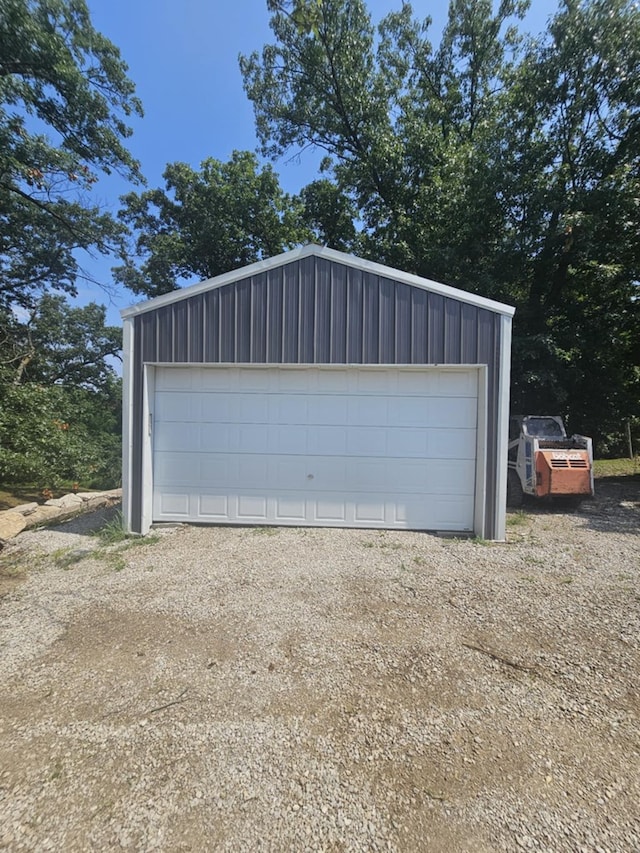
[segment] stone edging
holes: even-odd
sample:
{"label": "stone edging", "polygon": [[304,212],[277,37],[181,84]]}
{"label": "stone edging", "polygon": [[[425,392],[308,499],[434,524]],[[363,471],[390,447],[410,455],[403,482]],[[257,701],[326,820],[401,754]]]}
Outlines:
{"label": "stone edging", "polygon": [[114,489],[109,491],[95,492],[69,493],[60,498],[47,500],[44,504],[31,503],[25,504],[0,512],[0,549],[6,541],[15,537],[24,529],[39,525],[56,523],[85,512],[89,512],[105,506],[111,506],[121,501],[122,495],[122,489]]}

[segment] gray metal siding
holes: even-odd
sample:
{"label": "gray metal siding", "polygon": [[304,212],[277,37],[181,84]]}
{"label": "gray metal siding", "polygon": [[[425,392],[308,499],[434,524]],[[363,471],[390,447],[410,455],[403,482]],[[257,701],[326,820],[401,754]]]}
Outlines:
{"label": "gray metal siding", "polygon": [[[312,255],[245,279],[239,270],[237,281],[134,317],[134,437],[142,436],[143,366],[145,362],[186,363],[442,364],[482,364],[488,366],[488,420],[486,530],[491,537],[495,531],[496,456],[500,338],[500,315],[438,294]],[[135,439],[132,464],[132,529],[141,529],[141,489],[142,467],[141,442]]]}

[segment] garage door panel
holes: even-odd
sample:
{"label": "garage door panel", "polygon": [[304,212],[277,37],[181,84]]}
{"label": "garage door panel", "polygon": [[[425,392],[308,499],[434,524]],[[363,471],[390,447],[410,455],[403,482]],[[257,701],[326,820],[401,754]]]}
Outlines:
{"label": "garage door panel", "polygon": [[201,428],[199,424],[195,422],[190,422],[183,423],[175,421],[161,421],[156,423],[154,428],[158,445],[162,447],[165,452],[181,452],[186,448],[196,450],[200,450],[202,446],[200,438]]}
{"label": "garage door panel", "polygon": [[[266,454],[269,450],[269,428],[262,424],[250,424],[244,423],[237,426],[236,429],[229,430],[228,446],[230,450],[247,454]],[[216,448],[214,444],[213,449],[218,449],[224,453],[224,447]]]}
{"label": "garage door panel", "polygon": [[352,426],[344,430],[346,449],[346,455],[353,456],[386,456],[388,445],[393,442],[388,441],[388,430],[380,427],[354,427]]}
{"label": "garage door panel", "polygon": [[307,514],[306,505],[306,499],[303,497],[276,497],[274,500],[274,521],[279,521],[304,523]]}
{"label": "garage door panel", "polygon": [[198,506],[197,515],[203,518],[207,517],[213,520],[225,521],[228,517],[229,511],[229,503],[227,494],[202,494],[197,496]]}
{"label": "garage door panel", "polygon": [[309,433],[308,429],[302,425],[288,426],[285,430],[280,425],[270,427],[269,444],[270,448],[278,455],[285,454],[306,455],[308,449]]}
{"label": "garage door panel", "polygon": [[221,454],[201,453],[199,457],[198,485],[206,487],[211,485],[222,486],[226,488],[230,487],[234,481],[238,478],[237,466],[235,458],[227,454]]}
{"label": "garage door panel", "polygon": [[233,368],[229,368],[224,370],[210,370],[206,368],[198,368],[192,384],[198,393],[219,393],[233,390],[238,381],[239,370]]}
{"label": "garage door panel", "polygon": [[437,372],[426,373],[422,371],[399,371],[396,378],[395,387],[395,393],[402,396],[428,396],[435,392],[437,385]]}
{"label": "garage door panel", "polygon": [[425,432],[428,446],[425,453],[431,458],[444,458],[453,460],[458,459],[475,460],[476,452],[476,430],[472,428],[451,428],[449,429],[430,429]]}
{"label": "garage door panel", "polygon": [[309,438],[307,445],[307,451],[312,454],[319,455],[338,455],[343,456],[347,454],[348,438],[351,431],[347,428],[339,426],[320,426],[314,431],[305,430]]}
{"label": "garage door panel", "polygon": [[437,486],[432,485],[427,487],[428,492],[434,493],[437,489],[437,495],[464,495],[471,496],[474,492],[475,461],[471,460],[432,460],[430,464],[429,476],[433,484],[437,484]]}
{"label": "garage door panel", "polygon": [[364,396],[350,398],[349,402],[347,423],[352,426],[359,427],[366,427],[372,425],[383,427],[388,425],[388,398],[378,398],[371,396]]}
{"label": "garage door panel", "polygon": [[370,369],[354,372],[356,381],[354,390],[358,393],[378,395],[382,392],[385,393],[395,393],[397,386],[397,371],[390,371],[386,369]]}
{"label": "garage door panel", "polygon": [[347,511],[345,501],[343,495],[336,495],[334,496],[326,496],[316,500],[313,515],[314,520],[318,522],[334,524],[339,523],[345,523],[347,520]]}
{"label": "garage door panel", "polygon": [[296,395],[288,396],[279,394],[273,396],[271,404],[271,422],[280,425],[306,425],[309,420],[307,397],[306,395]]}
{"label": "garage door panel", "polygon": [[269,421],[269,412],[270,396],[266,394],[253,393],[245,395],[236,395],[237,411],[238,413],[236,419],[239,423],[250,424],[257,423],[266,425]]}
{"label": "garage door panel", "polygon": [[429,425],[428,421],[430,409],[430,400],[424,398],[412,397],[398,397],[388,404],[388,415],[387,422],[389,426],[399,427],[398,426],[422,427]]}
{"label": "garage door panel", "polygon": [[169,370],[157,371],[155,383],[156,391],[168,392],[171,391],[176,391],[180,393],[191,390],[193,382],[199,389],[201,382],[201,377],[200,372],[197,368],[185,367],[176,367]]}
{"label": "garage door panel", "polygon": [[468,530],[473,528],[478,373],[474,370],[332,369],[255,369],[205,368],[186,369],[187,376],[175,377],[171,368],[157,369],[153,440],[153,519],[225,522]]}
{"label": "garage door panel", "polygon": [[429,428],[452,429],[463,427],[476,429],[477,409],[477,402],[475,398],[438,397],[430,399],[429,414],[426,424]]}
{"label": "garage door panel", "polygon": [[267,521],[267,498],[262,495],[239,495],[237,501],[237,517],[240,520],[253,521]]}
{"label": "garage door panel", "polygon": [[447,371],[439,371],[436,375],[436,395],[441,396],[466,397],[477,397],[477,372],[465,370],[449,370]]}
{"label": "garage door panel", "polygon": [[159,487],[184,486],[200,482],[200,472],[203,461],[200,454],[183,452],[157,452],[154,459],[154,485]]}
{"label": "garage door panel", "polygon": [[154,409],[154,419],[156,423],[165,422],[198,422],[201,418],[201,396],[183,391],[170,391],[159,393],[156,389],[156,399]]}
{"label": "garage door panel", "polygon": [[348,423],[348,396],[344,395],[335,395],[324,394],[307,398],[308,422],[312,424],[320,425],[324,424],[331,425],[343,425]]}
{"label": "garage door panel", "polygon": [[352,493],[346,499],[344,493],[334,492],[323,493],[310,497],[292,492],[276,497],[253,493],[209,494],[197,494],[185,489],[182,493],[177,490],[154,496],[153,513],[158,520],[172,516],[179,520],[227,523],[268,524],[272,523],[297,525],[304,524],[331,526],[346,524],[350,526],[408,529],[472,530],[473,516],[466,498],[458,496],[375,495]]}
{"label": "garage door panel", "polygon": [[225,392],[220,392],[220,394],[206,393],[201,394],[201,409],[200,420],[205,423],[236,423],[239,419],[238,399],[236,395]]}
{"label": "garage door panel", "polygon": [[186,519],[190,518],[190,497],[189,493],[162,492],[158,496],[154,496],[154,517],[173,517],[182,519]]}
{"label": "garage door panel", "polygon": [[[351,371],[331,368],[331,370],[321,370],[313,371],[316,379],[313,390],[315,394],[351,394]],[[310,389],[306,388],[306,394]]]}

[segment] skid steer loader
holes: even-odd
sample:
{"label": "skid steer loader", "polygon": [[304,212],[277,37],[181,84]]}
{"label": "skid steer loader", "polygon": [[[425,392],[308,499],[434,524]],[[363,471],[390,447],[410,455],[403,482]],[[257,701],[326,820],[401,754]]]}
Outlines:
{"label": "skid steer loader", "polygon": [[594,495],[592,439],[588,437],[579,435],[567,436],[562,419],[557,416],[512,416],[510,420],[508,457],[507,505],[514,508],[522,506],[526,494],[537,498],[568,498],[577,503],[583,498]]}

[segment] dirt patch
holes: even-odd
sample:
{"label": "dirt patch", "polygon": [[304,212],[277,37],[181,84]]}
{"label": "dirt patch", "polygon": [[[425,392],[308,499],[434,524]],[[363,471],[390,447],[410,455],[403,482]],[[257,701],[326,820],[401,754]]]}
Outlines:
{"label": "dirt patch", "polygon": [[266,537],[255,529],[181,528],[149,545],[121,550],[117,562],[87,557],[65,569],[50,562],[2,600],[0,795],[5,818],[1,838],[9,849],[270,850],[634,850],[639,848],[640,711],[637,675],[640,665],[638,487],[612,485],[575,513],[541,507],[510,516],[507,544],[449,540],[413,533],[281,529]]}

